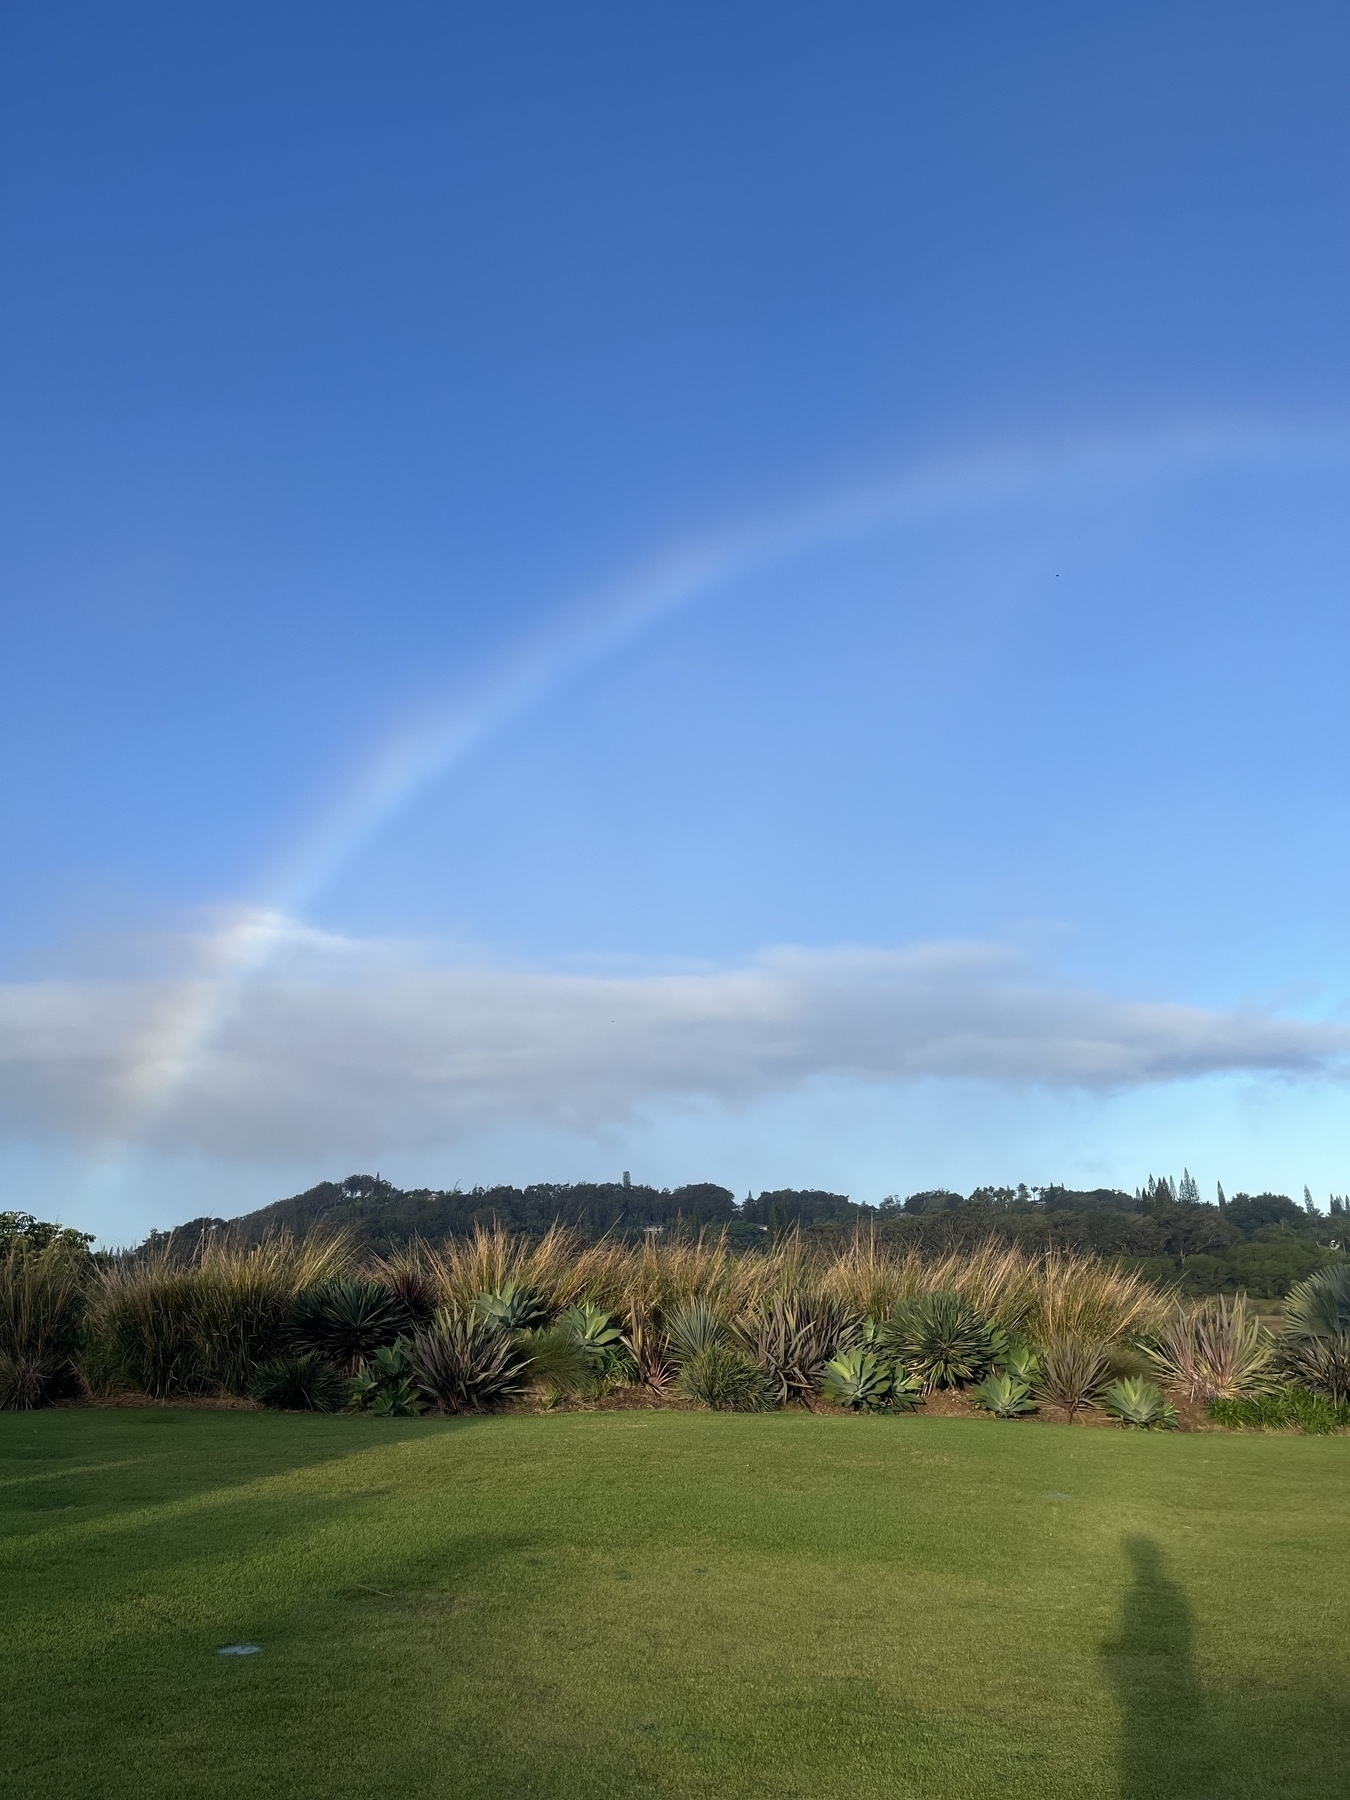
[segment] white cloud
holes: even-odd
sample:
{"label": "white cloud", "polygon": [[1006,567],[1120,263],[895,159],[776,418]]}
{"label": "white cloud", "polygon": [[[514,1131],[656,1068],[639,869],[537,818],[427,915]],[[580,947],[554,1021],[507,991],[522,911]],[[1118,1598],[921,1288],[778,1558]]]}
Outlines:
{"label": "white cloud", "polygon": [[[1133,1002],[1037,980],[1003,952],[980,944],[938,943],[897,950],[771,950],[746,967],[712,972],[620,976],[429,965],[401,947],[296,934],[265,970],[222,991],[210,981],[36,983],[0,988],[0,1126],[12,1135],[124,1140],[227,1157],[342,1156],[450,1143],[491,1123],[514,1120],[594,1129],[662,1097],[703,1096],[736,1106],[822,1076],[898,1082],[937,1077],[1101,1091],[1233,1071],[1311,1073],[1333,1066],[1350,1046],[1350,1032],[1258,1012]],[[185,1034],[183,1019],[210,1022]]]}

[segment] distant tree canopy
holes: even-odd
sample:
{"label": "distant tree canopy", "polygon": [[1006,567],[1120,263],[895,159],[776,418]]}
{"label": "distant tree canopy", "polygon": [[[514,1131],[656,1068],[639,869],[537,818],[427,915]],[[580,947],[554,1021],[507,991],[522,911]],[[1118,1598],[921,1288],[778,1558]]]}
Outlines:
{"label": "distant tree canopy", "polygon": [[94,1240],[94,1234],[85,1233],[54,1223],[40,1220],[30,1213],[19,1211],[0,1211],[0,1254],[16,1244],[34,1250],[43,1250],[57,1241],[73,1251],[85,1252]]}
{"label": "distant tree canopy", "polygon": [[934,1251],[965,1246],[994,1234],[1030,1248],[1071,1247],[1121,1259],[1155,1279],[1173,1281],[1193,1293],[1245,1292],[1273,1299],[1318,1267],[1350,1254],[1350,1214],[1339,1196],[1325,1214],[1277,1194],[1237,1194],[1220,1206],[1184,1196],[1197,1190],[1188,1174],[1178,1183],[1155,1177],[1133,1195],[1115,1190],[979,1186],[968,1195],[941,1189],[888,1198],[874,1207],[825,1190],[770,1189],[738,1203],[730,1190],[709,1182],[663,1190],[637,1183],[554,1183],[455,1190],[402,1190],[376,1176],[354,1174],[232,1220],[200,1218],[146,1241],[189,1256],[205,1233],[225,1230],[254,1242],[272,1230],[342,1229],[380,1254],[419,1236],[430,1240],[470,1234],[479,1225],[538,1235],[557,1222],[587,1237],[695,1234],[710,1229],[725,1231],[733,1247],[750,1251],[794,1230],[826,1242],[864,1227],[888,1242]]}

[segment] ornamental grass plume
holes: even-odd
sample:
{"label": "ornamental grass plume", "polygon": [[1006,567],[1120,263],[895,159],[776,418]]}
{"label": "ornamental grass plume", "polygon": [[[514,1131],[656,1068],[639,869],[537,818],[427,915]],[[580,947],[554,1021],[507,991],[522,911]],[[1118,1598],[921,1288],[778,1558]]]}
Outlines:
{"label": "ornamental grass plume", "polygon": [[86,1250],[58,1239],[39,1249],[19,1240],[0,1253],[0,1409],[26,1410],[40,1405],[73,1382],[74,1357],[91,1266]]}
{"label": "ornamental grass plume", "polygon": [[299,1240],[281,1233],[250,1248],[229,1237],[210,1237],[185,1261],[167,1245],[143,1256],[119,1258],[99,1273],[90,1296],[85,1364],[100,1386],[128,1385],[158,1399],[220,1390],[242,1395],[260,1364],[277,1356],[284,1346],[293,1302],[301,1291],[337,1275],[351,1263],[351,1245],[343,1237],[312,1234]]}

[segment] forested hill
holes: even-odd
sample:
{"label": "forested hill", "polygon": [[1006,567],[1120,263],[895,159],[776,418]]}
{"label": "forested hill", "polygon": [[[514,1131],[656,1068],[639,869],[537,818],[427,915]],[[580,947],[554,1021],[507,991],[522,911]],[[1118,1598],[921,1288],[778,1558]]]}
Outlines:
{"label": "forested hill", "polygon": [[1258,1297],[1278,1297],[1315,1268],[1343,1256],[1350,1247],[1350,1221],[1344,1199],[1333,1197],[1326,1212],[1275,1194],[1237,1195],[1222,1204],[1204,1204],[1160,1178],[1133,1195],[1117,1190],[979,1188],[967,1196],[943,1190],[890,1198],[875,1206],[853,1203],[848,1196],[809,1190],[776,1190],[737,1203],[730,1190],[708,1182],[666,1190],[627,1182],[405,1191],[368,1174],[326,1183],[233,1220],[200,1218],[146,1241],[189,1251],[207,1230],[228,1229],[253,1242],[272,1230],[343,1229],[379,1253],[418,1237],[434,1240],[493,1225],[536,1235],[558,1221],[591,1238],[607,1233],[631,1238],[657,1226],[665,1233],[724,1228],[734,1246],[750,1250],[793,1228],[826,1240],[867,1226],[892,1243],[936,1250],[997,1235],[1034,1248],[1057,1244],[1122,1258],[1155,1278],[1173,1280],[1195,1293],[1245,1290]]}

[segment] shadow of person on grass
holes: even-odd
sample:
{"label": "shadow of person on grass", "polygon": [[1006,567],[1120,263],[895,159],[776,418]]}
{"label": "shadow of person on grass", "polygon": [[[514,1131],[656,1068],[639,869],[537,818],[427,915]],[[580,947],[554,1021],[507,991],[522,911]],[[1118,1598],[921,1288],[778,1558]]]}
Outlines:
{"label": "shadow of person on grass", "polygon": [[1135,1535],[1123,1543],[1133,1575],[1124,1599],[1119,1635],[1101,1648],[1107,1678],[1115,1692],[1121,1716],[1120,1800],[1213,1800],[1215,1774],[1204,1698],[1194,1666],[1192,1614],[1183,1589],[1168,1575],[1162,1552],[1151,1539]]}

